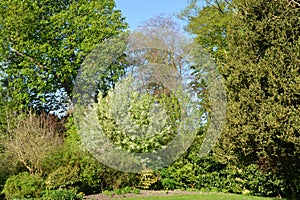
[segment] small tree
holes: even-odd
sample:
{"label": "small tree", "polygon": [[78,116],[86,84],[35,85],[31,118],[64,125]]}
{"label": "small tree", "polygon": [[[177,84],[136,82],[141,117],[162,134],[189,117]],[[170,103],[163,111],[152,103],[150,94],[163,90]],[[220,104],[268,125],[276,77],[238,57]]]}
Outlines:
{"label": "small tree", "polygon": [[13,123],[11,120],[8,126],[8,136],[4,142],[4,147],[6,152],[10,153],[15,160],[21,163],[28,169],[30,173],[34,173],[43,174],[43,161],[50,153],[55,151],[62,143],[63,122],[58,120],[56,117],[44,114],[38,115],[30,111],[31,112],[19,114]]}

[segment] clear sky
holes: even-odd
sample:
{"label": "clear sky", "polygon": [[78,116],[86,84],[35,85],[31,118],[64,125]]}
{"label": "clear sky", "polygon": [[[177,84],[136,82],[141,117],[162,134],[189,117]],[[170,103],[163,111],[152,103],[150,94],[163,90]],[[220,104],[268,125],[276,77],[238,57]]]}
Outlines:
{"label": "clear sky", "polygon": [[126,20],[129,24],[131,30],[132,30],[136,29],[138,25],[142,22],[154,16],[162,13],[169,14],[177,14],[187,6],[188,4],[187,0],[115,0],[117,7],[117,9],[120,9],[125,17],[126,17]]}

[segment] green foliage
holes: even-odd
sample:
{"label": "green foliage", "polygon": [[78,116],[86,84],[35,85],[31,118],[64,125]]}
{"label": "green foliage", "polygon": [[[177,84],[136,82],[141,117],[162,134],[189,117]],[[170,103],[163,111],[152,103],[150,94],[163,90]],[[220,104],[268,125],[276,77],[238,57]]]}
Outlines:
{"label": "green foliage", "polygon": [[221,0],[217,0],[206,4],[204,7],[200,7],[197,5],[191,6],[181,13],[181,18],[189,18],[189,23],[186,29],[189,33],[196,35],[195,41],[210,53],[219,61],[223,62],[224,58],[224,53],[228,46],[227,34],[232,16],[233,14],[234,8],[229,2],[231,1]]}
{"label": "green foliage", "polygon": [[134,194],[140,194],[141,193],[140,189],[136,188],[134,188],[133,191]]}
{"label": "green foliage", "polygon": [[284,190],[288,188],[287,187],[285,181],[272,172],[265,172],[261,170],[259,170],[257,166],[253,164],[248,166],[247,167],[247,168],[241,171],[242,178],[244,179],[243,184],[244,182],[244,187],[248,189],[252,195],[261,196],[280,196],[280,194],[284,193]]}
{"label": "green foliage", "polygon": [[189,189],[199,190],[205,192],[214,192],[237,193],[239,194],[246,193],[259,196],[279,196],[288,188],[284,180],[272,173],[266,173],[261,170],[255,165],[250,165],[243,168],[238,168],[229,165],[227,166],[217,162],[215,158],[211,157],[199,160],[198,164],[194,165],[186,160],[177,161],[169,167],[159,171],[161,177],[160,180],[163,188],[172,190],[176,189],[180,189],[184,190]]}
{"label": "green foliage", "polygon": [[128,187],[124,187],[110,191],[108,190],[104,190],[102,193],[104,194],[112,197],[114,195],[122,195],[127,194],[132,192],[132,193],[136,194],[140,194],[140,190],[138,188],[134,188],[130,187],[126,186]]}
{"label": "green foliage", "polygon": [[257,164],[262,171],[267,174],[272,173],[280,179],[285,179],[288,186],[294,188],[288,191],[282,191],[287,195],[300,195],[289,178],[283,176],[291,177],[290,174],[296,174],[300,166],[298,161],[300,153],[299,126],[299,102],[300,80],[299,76],[300,40],[300,11],[296,4],[281,0],[263,1],[259,0],[251,1],[245,0],[236,4],[237,10],[228,35],[230,47],[227,52],[226,63],[222,69],[222,74],[225,78],[228,98],[227,117],[227,124],[216,151],[220,159],[225,162],[232,161],[239,165]]}
{"label": "green foliage", "polygon": [[[11,172],[9,168],[5,167],[5,164],[1,162],[0,163],[0,190],[1,192],[3,188],[7,179],[11,174]],[[9,161],[5,159],[3,155],[0,155],[0,161],[5,160],[7,162]],[[0,199],[3,198],[5,198],[1,196],[3,195],[4,197],[4,194],[2,193],[0,193]]]}
{"label": "green foliage", "polygon": [[[103,133],[107,137],[116,145],[120,146],[130,152],[142,153],[143,152],[149,152],[161,148],[169,142],[176,132],[176,119],[178,119],[180,111],[178,108],[178,102],[176,102],[175,97],[171,98],[163,94],[161,97],[156,97],[148,93],[140,94],[136,90],[135,92],[131,91],[130,83],[130,79],[124,81],[119,85],[117,91],[110,91],[106,97],[104,97],[99,93],[97,108],[97,112],[100,126]],[[125,98],[130,95],[129,100]],[[117,92],[123,92],[120,94]]]}
{"label": "green foliage", "polygon": [[259,165],[252,164],[252,165],[241,167],[240,168],[230,164],[224,164],[219,161],[218,157],[212,154],[206,157],[202,158],[199,157],[199,147],[201,146],[203,138],[203,134],[201,131],[205,132],[205,128],[199,132],[199,133],[193,144],[183,156],[171,165],[157,171],[159,175],[159,182],[162,187],[158,189],[167,189],[172,190],[176,189],[187,190],[199,190],[205,192],[221,192],[242,194],[242,193],[261,196],[278,196],[280,195],[289,188],[284,179],[271,172],[266,172],[258,167]]}
{"label": "green foliage", "polygon": [[62,189],[65,190],[72,190],[89,194],[98,193],[107,189],[117,189],[128,186],[133,186],[136,179],[137,181],[136,175],[117,171],[109,168],[100,163],[87,152],[82,146],[79,136],[72,118],[69,118],[69,121],[66,125],[67,130],[63,148],[49,156],[46,161],[48,167],[45,184],[47,189],[52,190]]}
{"label": "green foliage", "polygon": [[[2,68],[4,72],[6,88],[12,88],[9,98],[20,102],[19,107],[23,108],[29,106],[50,111],[65,106],[65,101],[63,97],[70,98],[77,73],[84,59],[97,44],[107,38],[115,35],[127,28],[127,24],[125,23],[120,11],[115,9],[115,5],[114,0],[101,1],[97,0],[87,0],[73,1],[65,0],[54,3],[48,0],[38,1],[25,0],[27,1],[9,1],[5,0],[0,2],[0,36],[0,56],[1,64],[6,66]],[[57,95],[58,90],[61,95],[59,99]]]}
{"label": "green foliage", "polygon": [[131,192],[133,190],[129,187],[125,187],[123,188],[122,188],[114,190],[114,193],[117,195],[127,194]]}
{"label": "green foliage", "polygon": [[2,193],[4,193],[6,198],[8,199],[21,198],[35,198],[40,197],[42,192],[44,188],[44,181],[40,176],[32,174],[30,174],[27,172],[22,172],[17,175],[11,176],[8,178],[3,189]]}
{"label": "green foliage", "polygon": [[[52,109],[60,104],[56,99],[52,99],[54,93],[60,91],[70,97],[75,77],[84,57],[103,39],[117,34],[126,27],[120,12],[114,9],[114,1],[62,1],[55,3],[47,0],[41,1],[26,1],[0,1],[0,57],[1,61],[0,84],[0,187],[6,181],[2,193],[8,199],[19,198],[66,199],[83,199],[82,195],[75,193],[80,192],[87,194],[100,192],[114,194],[139,193],[139,189],[131,189],[137,187],[147,189],[184,189],[257,195],[262,196],[293,196],[298,198],[300,193],[300,179],[299,100],[300,20],[299,5],[293,1],[279,0],[270,0],[216,1],[198,10],[187,28],[191,33],[196,34],[196,42],[215,56],[225,81],[228,98],[227,118],[228,122],[216,149],[207,158],[199,158],[198,152],[206,132],[205,128],[200,130],[194,143],[183,156],[169,166],[154,172],[146,171],[138,175],[121,172],[106,167],[93,158],[83,147],[72,118],[66,125],[65,137],[63,141],[46,146],[49,136],[43,133],[51,133],[49,124],[34,120],[36,116],[25,115],[8,121],[9,105],[13,107],[20,102],[20,107],[34,105]],[[126,83],[119,87],[119,93],[107,92],[124,73],[124,65],[115,60],[103,76],[99,88],[101,90],[96,107],[100,125],[105,135],[115,144],[130,152],[143,153],[160,149],[170,141],[176,133],[177,122],[180,117],[180,106],[176,97],[171,94],[165,94],[155,85],[146,85],[155,94],[127,91],[132,88]],[[37,175],[25,172],[9,177],[17,168],[12,167],[17,160],[31,171],[40,173],[46,180]],[[161,112],[154,112],[153,105],[157,105]],[[145,60],[155,60],[150,54]],[[145,137],[140,137],[136,132],[143,132]],[[199,82],[199,88],[206,86]],[[47,189],[42,196],[42,190]],[[201,69],[195,73],[202,73]]]}
{"label": "green foliage", "polygon": [[[204,179],[203,175],[207,175],[214,172],[219,173],[225,166],[218,162],[212,157],[208,157],[204,159],[200,159],[198,155],[197,159],[189,157],[184,157],[179,159],[168,167],[161,170],[159,170],[160,178],[161,183],[164,189],[168,189],[172,190],[176,189],[180,189],[184,190],[189,189],[199,189],[197,190],[207,187],[209,188],[214,186],[210,184],[219,181],[215,180],[215,177],[211,177],[207,179]],[[196,153],[197,156],[197,152],[193,152],[186,155]]]}
{"label": "green foliage", "polygon": [[205,200],[275,200],[278,198],[267,198],[251,196],[239,195],[232,194],[212,193],[203,193],[199,194],[184,194],[174,195],[162,196],[164,195],[158,196],[147,196],[130,198],[126,198],[126,199],[131,200],[142,200],[140,199],[147,200],[200,200],[198,199]]}
{"label": "green foliage", "polygon": [[45,182],[47,189],[51,190],[64,189],[71,189],[77,191],[83,192],[87,194],[93,193],[101,191],[101,179],[104,172],[103,166],[85,151],[81,146],[80,140],[73,123],[71,118],[70,121],[67,125],[67,135],[68,135],[65,139],[65,143],[63,148],[61,148],[53,154],[49,155],[45,163],[48,168],[47,177]]}
{"label": "green foliage", "polygon": [[75,166],[67,165],[69,166],[62,166],[53,172],[49,174],[46,180],[46,188],[50,190],[59,189],[79,189],[75,186],[78,185],[80,181],[79,176],[79,170],[80,170],[78,166],[73,167]]}
{"label": "green foliage", "polygon": [[44,200],[77,200],[83,200],[83,196],[82,194],[78,194],[75,192],[71,190],[46,190],[43,195],[41,199]]}
{"label": "green foliage", "polygon": [[223,165],[221,165],[211,157],[205,158],[203,159],[199,157],[199,151],[203,141],[205,135],[206,129],[202,128],[198,130],[198,133],[192,144],[188,149],[179,159],[169,166],[158,171],[160,178],[161,187],[165,189],[183,189],[196,188],[197,181],[198,177],[197,176],[201,173],[205,173],[210,170],[218,170]]}
{"label": "green foliage", "polygon": [[[244,189],[256,195],[273,196],[282,195],[299,197],[299,159],[300,151],[299,128],[299,89],[300,31],[299,5],[296,1],[274,0],[269,1],[259,0],[227,1],[219,0],[205,1],[209,3],[203,7],[197,7],[198,0],[192,1],[190,5],[180,16],[189,20],[188,31],[197,35],[195,40],[215,57],[222,75],[225,81],[227,96],[227,123],[217,147],[214,151],[221,163],[228,163],[242,170],[243,175],[230,168],[216,172],[206,174],[207,182],[211,182],[207,186],[216,187],[219,192],[221,187],[226,191],[240,192],[239,184],[243,185]],[[236,182],[234,176],[243,181],[240,183]],[[221,177],[228,177],[229,182]],[[207,100],[206,96],[202,97]]]}
{"label": "green foliage", "polygon": [[5,152],[1,152],[0,155],[0,190],[1,192],[3,188],[8,177],[14,173],[15,171],[15,165],[16,163],[12,156],[9,153]]}
{"label": "green foliage", "polygon": [[114,192],[112,191],[106,190],[105,189],[102,193],[108,196],[112,197],[114,194]]}

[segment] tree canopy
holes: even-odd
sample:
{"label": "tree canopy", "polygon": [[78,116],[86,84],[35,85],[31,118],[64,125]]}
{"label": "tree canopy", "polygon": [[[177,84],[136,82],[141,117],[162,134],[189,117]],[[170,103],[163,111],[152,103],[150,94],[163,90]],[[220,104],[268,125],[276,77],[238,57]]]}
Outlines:
{"label": "tree canopy", "polygon": [[[127,23],[119,10],[115,9],[114,0],[64,0],[60,1],[40,0],[1,0],[0,5],[0,187],[5,198],[27,198],[58,199],[53,196],[73,196],[96,193],[114,189],[119,193],[131,188],[158,189],[192,189],[208,191],[238,193],[274,197],[300,197],[300,119],[300,0],[188,0],[189,6],[178,16],[188,22],[186,29],[194,38],[187,38],[180,33],[178,25],[168,16],[160,15],[147,20],[134,32],[127,31]],[[63,118],[51,115],[52,111],[64,111],[71,102],[76,112]],[[136,175],[125,172],[142,172]]]}
{"label": "tree canopy", "polygon": [[4,82],[10,91],[10,100],[18,101],[20,107],[25,107],[30,106],[49,111],[57,109],[62,106],[65,102],[71,98],[74,80],[85,56],[100,42],[126,29],[127,25],[120,11],[115,9],[115,4],[113,0],[102,1],[96,0],[84,0],[72,1],[66,0],[55,2],[47,0],[39,1],[0,1],[0,57],[2,69],[1,76],[6,78]]}

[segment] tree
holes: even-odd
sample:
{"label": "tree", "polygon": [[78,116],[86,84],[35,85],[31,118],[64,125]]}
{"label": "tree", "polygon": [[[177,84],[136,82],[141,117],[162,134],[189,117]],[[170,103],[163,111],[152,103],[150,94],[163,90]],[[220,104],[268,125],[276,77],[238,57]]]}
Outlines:
{"label": "tree", "polygon": [[63,143],[63,139],[64,123],[54,116],[44,114],[38,115],[30,111],[31,112],[21,114],[15,119],[11,119],[8,123],[8,136],[3,138],[2,142],[4,147],[5,153],[11,156],[10,164],[13,160],[20,163],[31,173],[43,174],[44,164],[45,160],[50,154],[56,152]]}
{"label": "tree", "polygon": [[[153,17],[142,23],[135,32],[132,33],[132,39],[130,41],[130,48],[133,52],[129,58],[133,63],[132,67],[145,70],[143,73],[140,69],[140,75],[139,79],[145,82],[141,83],[150,91],[159,95],[159,93],[170,93],[170,89],[166,88],[180,82],[184,78],[186,70],[190,66],[187,60],[190,49],[188,47],[189,42],[180,30],[180,25],[169,16],[162,14]],[[147,79],[147,72],[151,74]]]}
{"label": "tree", "polygon": [[196,35],[195,41],[210,53],[213,55],[217,62],[223,63],[224,58],[224,53],[227,48],[227,33],[230,23],[231,16],[234,12],[234,6],[233,1],[223,0],[206,0],[204,4],[200,6],[198,0],[190,0],[190,5],[179,14],[179,17],[184,20],[188,21],[188,25],[184,28],[190,33]]}
{"label": "tree", "polygon": [[[188,83],[193,79],[190,64],[186,60],[189,56],[188,42],[179,32],[179,26],[168,17],[157,16],[144,23],[142,27],[130,34],[127,45],[122,44],[127,38],[112,38],[99,46],[100,52],[104,52],[108,55],[98,54],[96,49],[92,54],[91,59],[86,59],[85,68],[77,82],[92,91],[95,85],[93,85],[94,79],[102,71],[95,66],[103,66],[111,61],[111,56],[123,55],[122,50],[126,53],[127,66],[126,73],[113,90],[104,95],[100,92],[97,104],[90,104],[94,101],[89,94],[82,94],[79,86],[77,93],[79,97],[76,106],[75,119],[79,125],[83,143],[103,162],[109,166],[123,170],[131,170],[135,172],[162,165],[170,162],[186,149],[193,139],[200,125],[196,120],[200,118],[200,112],[195,102],[189,101],[194,97]],[[133,154],[137,156],[140,160],[134,160],[130,158]],[[164,149],[169,152],[162,156]]]}
{"label": "tree", "polygon": [[[72,1],[66,0],[55,2],[47,0],[23,1],[0,1],[0,61],[3,71],[0,76],[6,76],[6,83],[7,88],[11,89],[10,101],[18,101],[20,107],[24,108],[28,106],[47,111],[62,109],[65,104],[72,96],[72,91],[77,72],[88,53],[102,41],[123,31],[127,26],[119,10],[114,10],[115,4],[113,0],[102,1],[92,0],[84,0]],[[112,68],[107,71],[114,71],[119,69]]]}
{"label": "tree", "polygon": [[[194,39],[194,43],[199,46],[195,49],[203,49],[195,53],[206,55],[199,58],[197,60],[194,67],[196,80],[191,87],[198,91],[198,97],[202,99],[201,104],[202,107],[205,112],[205,120],[210,124],[212,113],[212,106],[209,95],[213,93],[219,93],[217,99],[224,103],[226,102],[226,97],[220,97],[226,94],[220,91],[223,87],[222,78],[219,74],[220,71],[225,62],[226,51],[228,48],[228,40],[227,35],[230,28],[231,17],[234,15],[235,9],[234,1],[230,0],[190,0],[188,6],[177,16],[188,23],[184,30],[195,36]],[[207,74],[211,74],[212,77],[218,77],[219,80],[213,79],[215,81],[212,81],[221,85],[208,89]],[[219,108],[219,116],[222,112]],[[205,61],[210,60],[215,63]],[[213,89],[215,91],[208,91]],[[215,67],[211,66],[215,65]]]}
{"label": "tree", "polygon": [[180,99],[180,90],[190,93],[195,91],[189,90],[191,84],[186,82],[188,80],[192,81],[196,78],[193,75],[194,70],[191,57],[192,45],[192,41],[182,33],[180,25],[170,16],[162,14],[154,16],[141,24],[136,31],[133,32],[129,41],[129,49],[131,53],[128,57],[129,65],[128,69],[132,69],[131,71],[135,79],[134,81],[139,83],[142,87],[139,87],[140,92],[146,92],[156,97],[157,103],[161,102],[163,106],[170,106],[166,110],[174,126],[178,125],[178,121],[180,121],[181,113],[178,99]]}
{"label": "tree", "polygon": [[[233,18],[228,36],[228,50],[226,54],[226,62],[221,73],[226,81],[227,96],[228,100],[227,109],[227,124],[216,151],[220,159],[227,162],[232,161],[240,166],[254,163],[262,170],[273,173],[285,180],[288,187],[285,194],[299,194],[298,182],[290,175],[299,173],[300,142],[299,137],[299,108],[300,76],[299,72],[300,62],[300,13],[299,6],[295,1],[279,0],[266,1],[262,0],[246,0],[236,3],[237,11]],[[274,189],[281,193],[281,188]]]}

